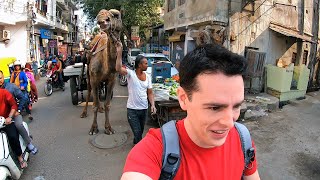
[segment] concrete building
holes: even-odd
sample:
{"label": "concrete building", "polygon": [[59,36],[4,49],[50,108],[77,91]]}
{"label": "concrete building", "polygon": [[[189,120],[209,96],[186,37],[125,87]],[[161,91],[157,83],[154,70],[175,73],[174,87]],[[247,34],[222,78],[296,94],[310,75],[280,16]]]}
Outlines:
{"label": "concrete building", "polygon": [[262,65],[269,64],[276,65],[279,61],[286,65],[293,63],[296,65],[303,64],[309,65],[311,46],[319,41],[313,39],[314,33],[312,26],[315,22],[313,0],[251,0],[195,0],[191,1],[183,0],[166,0],[165,5],[164,26],[165,30],[171,34],[169,38],[170,44],[170,59],[174,62],[182,59],[186,53],[195,48],[196,44],[196,38],[199,34],[199,31],[205,29],[209,25],[218,42],[222,44],[233,52],[241,54],[247,57],[249,51],[260,55],[258,56],[263,58]]}
{"label": "concrete building", "polygon": [[0,56],[3,57],[13,56],[22,61],[23,64],[29,61],[34,60],[39,63],[41,59],[43,59],[45,55],[54,54],[64,54],[64,59],[68,55],[72,54],[72,47],[77,41],[77,16],[74,15],[74,10],[76,10],[76,3],[72,0],[18,0],[12,1],[0,0],[0,26],[1,36],[5,31],[11,35],[5,39],[2,37],[0,41]]}

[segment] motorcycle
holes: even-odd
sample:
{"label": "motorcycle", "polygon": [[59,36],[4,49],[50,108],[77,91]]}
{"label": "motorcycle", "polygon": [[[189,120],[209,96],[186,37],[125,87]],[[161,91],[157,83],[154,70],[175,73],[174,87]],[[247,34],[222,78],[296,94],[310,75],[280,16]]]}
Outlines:
{"label": "motorcycle", "polygon": [[43,64],[40,69],[39,74],[41,77],[45,77],[47,73],[47,65],[45,64]]}
{"label": "motorcycle", "polygon": [[[11,179],[19,179],[23,173],[23,169],[20,168],[20,163],[18,162],[18,158],[11,150],[7,135],[4,131],[1,131],[0,134],[1,134],[0,143],[0,180]],[[23,158],[26,162],[27,161],[29,157],[29,152],[27,148],[27,146],[20,134],[19,139],[21,147],[21,149],[23,153]],[[1,129],[6,126],[5,125],[5,121],[6,121],[4,117],[0,116],[0,129]],[[23,124],[29,135],[29,131],[28,126],[24,121]]]}
{"label": "motorcycle", "polygon": [[46,76],[47,76],[47,80],[44,87],[44,91],[47,96],[49,96],[53,93],[53,89],[56,88],[60,88],[64,91],[65,90],[64,83],[63,81],[63,84],[60,83],[58,79],[58,75],[55,70],[53,73],[53,71],[49,71]]}

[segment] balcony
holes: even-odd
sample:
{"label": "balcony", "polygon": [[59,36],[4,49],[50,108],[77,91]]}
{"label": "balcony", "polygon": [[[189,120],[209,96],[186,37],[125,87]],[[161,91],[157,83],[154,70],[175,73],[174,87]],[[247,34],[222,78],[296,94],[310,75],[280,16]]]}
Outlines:
{"label": "balcony", "polygon": [[55,27],[64,33],[68,33],[69,31],[69,29],[66,22],[62,21],[58,16],[56,22]]}

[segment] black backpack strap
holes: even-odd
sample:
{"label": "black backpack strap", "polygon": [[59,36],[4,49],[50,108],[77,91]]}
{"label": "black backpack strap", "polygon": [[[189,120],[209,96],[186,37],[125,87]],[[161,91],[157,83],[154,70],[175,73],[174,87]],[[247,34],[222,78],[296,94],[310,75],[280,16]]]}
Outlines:
{"label": "black backpack strap", "polygon": [[180,151],[179,138],[176,127],[176,121],[172,121],[174,120],[168,122],[161,127],[161,131],[163,144],[163,148],[162,167],[161,172],[159,180],[172,180],[175,176],[179,167],[180,163]]}
{"label": "black backpack strap", "polygon": [[245,167],[244,170],[252,168],[251,163],[254,160],[255,156],[254,148],[252,146],[252,142],[249,130],[244,125],[237,122],[235,122],[235,127],[237,130],[239,134],[241,142],[242,148],[244,154],[245,164],[244,162]]}

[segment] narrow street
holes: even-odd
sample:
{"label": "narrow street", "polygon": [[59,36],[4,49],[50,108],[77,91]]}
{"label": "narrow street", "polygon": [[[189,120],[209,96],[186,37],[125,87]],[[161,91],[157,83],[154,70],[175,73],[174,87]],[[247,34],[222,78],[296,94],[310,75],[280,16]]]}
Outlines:
{"label": "narrow street", "polygon": [[[127,136],[129,140],[123,145],[117,148],[105,150],[96,148],[89,143],[91,137],[88,133],[92,123],[93,118],[93,114],[90,106],[88,110],[88,117],[83,119],[79,117],[83,108],[79,106],[73,106],[71,102],[69,84],[66,84],[66,89],[64,92],[60,91],[53,92],[52,96],[46,97],[43,92],[44,83],[45,77],[37,82],[40,95],[40,101],[33,106],[33,114],[34,118],[33,122],[29,123],[30,130],[34,138],[34,142],[39,148],[39,153],[35,156],[31,156],[27,169],[25,170],[21,179],[29,180],[34,179],[44,179],[48,180],[59,179],[67,179],[71,180],[82,179],[108,179],[112,180],[119,179],[121,174],[126,155],[132,146],[132,139],[131,134]],[[116,126],[128,126],[126,115],[126,97],[120,97],[127,95],[126,87],[116,86],[110,114],[111,119],[111,123],[116,129]],[[100,133],[104,133],[104,114],[99,113],[98,118]]]}
{"label": "narrow street", "polygon": [[[29,166],[25,171],[21,179],[29,180],[34,179],[38,180],[65,179],[88,179],[92,180],[99,179],[116,180],[120,178],[125,159],[127,154],[132,147],[132,137],[126,117],[126,99],[127,92],[126,88],[116,85],[110,115],[112,124],[115,128],[120,126],[127,128],[128,139],[125,144],[119,147],[111,149],[99,149],[88,143],[93,136],[89,136],[88,132],[91,125],[93,116],[92,111],[89,111],[88,117],[83,119],[79,117],[83,107],[72,105],[68,83],[65,91],[55,91],[51,97],[44,97],[43,90],[44,79],[38,80],[38,88],[41,95],[40,101],[34,105],[33,114],[35,118],[33,122],[29,123],[31,131],[34,137],[34,141],[39,147],[39,152],[36,156],[32,156],[29,162]],[[320,155],[319,157],[320,148],[319,144],[320,124],[319,118],[320,114],[320,92],[308,93],[306,100],[295,101],[285,107],[281,110],[255,121],[246,121],[245,123],[251,131],[254,140],[257,147],[257,152],[259,167],[259,171],[262,179],[277,180],[281,179],[286,180],[316,180],[320,178]],[[99,113],[99,133],[103,133],[103,114]]]}

